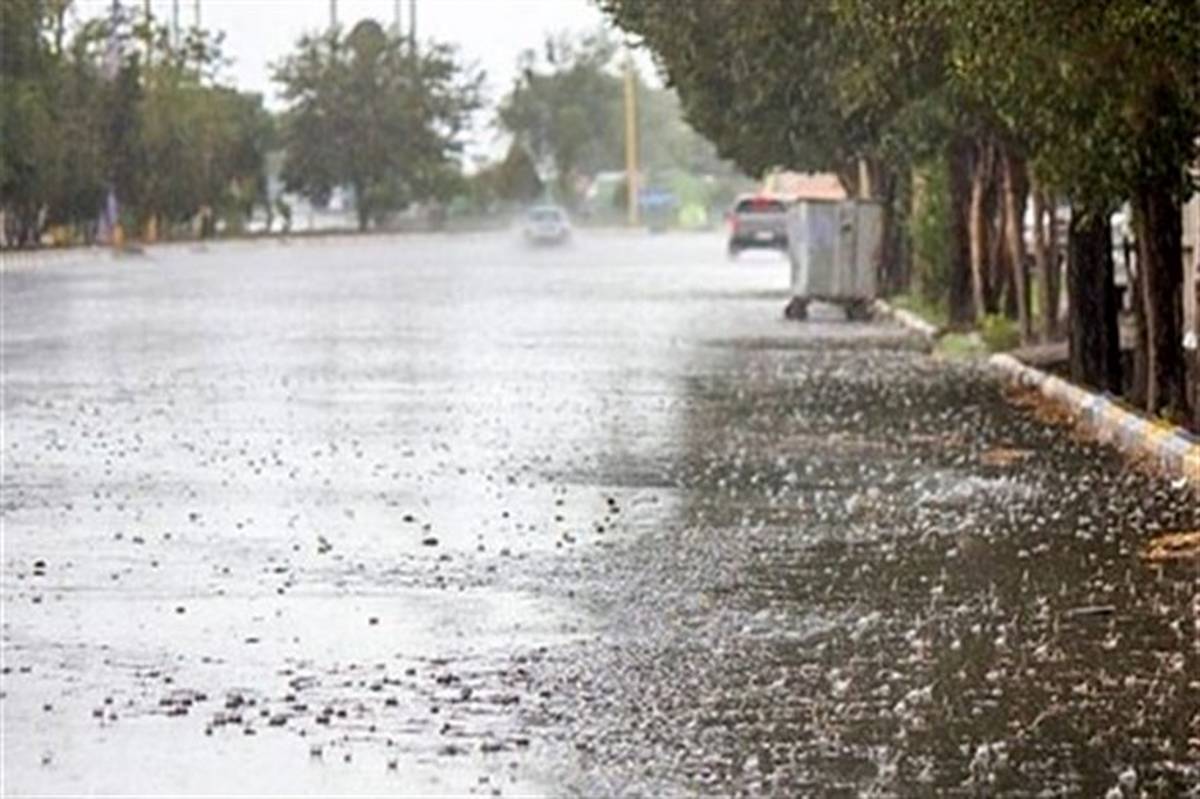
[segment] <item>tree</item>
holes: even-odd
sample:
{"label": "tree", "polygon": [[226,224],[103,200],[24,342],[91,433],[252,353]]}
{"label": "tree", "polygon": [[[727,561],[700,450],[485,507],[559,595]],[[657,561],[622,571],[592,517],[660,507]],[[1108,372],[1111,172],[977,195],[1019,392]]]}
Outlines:
{"label": "tree", "polygon": [[408,39],[384,31],[376,22],[364,19],[346,36],[338,28],[322,35],[302,37],[294,53],[275,66],[275,80],[283,85],[283,96],[289,106],[283,121],[282,141],[286,152],[283,174],[286,186],[320,203],[325,201],[335,187],[345,185],[353,189],[360,230],[390,211],[446,192],[448,171],[457,174],[454,159],[461,149],[460,137],[470,114],[479,106],[482,73],[460,62],[453,48],[439,44],[426,45],[416,52]]}
{"label": "tree", "polygon": [[0,160],[0,204],[17,244],[37,245],[48,226],[75,229],[78,239],[91,240],[100,211],[110,190],[119,200],[123,219],[132,233],[150,223],[186,223],[204,207],[221,211],[235,229],[265,192],[264,157],[271,138],[271,121],[259,98],[219,84],[220,37],[195,29],[176,44],[166,27],[148,15],[120,14],[89,20],[68,33],[65,21],[69,0],[16,0],[4,5],[2,98],[4,113],[0,115],[4,145]]}
{"label": "tree", "polygon": [[623,162],[622,81],[609,70],[616,53],[615,44],[602,32],[574,39],[564,35],[546,37],[540,56],[531,49],[522,54],[519,64],[519,76],[500,104],[497,115],[500,126],[547,172],[553,172],[557,194],[566,204],[574,206],[578,200],[575,188],[580,178],[603,169],[612,169]]}
{"label": "tree", "polygon": [[[910,160],[909,141],[899,134],[913,122],[904,116],[918,106],[913,99],[929,92],[925,84],[937,77],[938,37],[928,34],[937,22],[916,3],[855,3],[848,0],[822,0],[800,4],[783,0],[746,3],[730,0],[685,4],[665,0],[603,0],[602,5],[620,25],[647,43],[682,101],[688,122],[713,141],[720,156],[731,159],[753,176],[776,168],[836,172],[850,194],[880,199],[884,209],[884,248],[877,265],[887,287],[894,287],[903,273],[894,215],[900,174]],[[905,45],[884,50],[872,45],[873,35]]]}
{"label": "tree", "polygon": [[[1146,384],[1133,388],[1150,412],[1185,416],[1188,409],[1182,336],[1182,268],[1180,206],[1192,189],[1187,170],[1196,157],[1200,117],[1200,5],[1193,0],[1105,0],[1083,5],[1022,0],[947,2],[944,10],[958,36],[951,61],[955,79],[986,108],[996,127],[1030,156],[1039,183],[1069,196],[1082,223],[1072,226],[1077,233],[1107,225],[1107,217],[1123,200],[1132,202],[1139,255],[1137,292],[1145,335],[1139,337],[1139,375]],[[1112,273],[1110,245],[1072,247],[1073,257],[1092,257],[1091,264],[1073,263],[1071,306],[1106,313],[1105,319],[1074,312],[1072,324],[1111,331],[1100,339],[1106,343],[1116,325],[1114,308],[1103,297]],[[1088,364],[1110,365],[1111,360],[1072,352],[1077,380],[1109,388],[1112,375],[1085,369]],[[1075,330],[1070,340],[1081,347],[1088,334]]]}
{"label": "tree", "polygon": [[[497,116],[499,126],[523,152],[530,154],[541,173],[553,177],[555,193],[569,206],[579,203],[578,189],[595,172],[624,169],[625,153],[624,65],[610,35],[603,30],[574,37],[564,34],[547,36],[540,53],[526,51],[519,60],[519,75],[508,94],[501,101]],[[717,156],[714,146],[689,125],[684,118],[679,99],[674,91],[648,85],[634,68],[633,77],[637,99],[637,116],[640,170],[654,177],[680,172],[696,175],[728,175],[732,167]]]}
{"label": "tree", "polygon": [[490,165],[473,176],[472,183],[476,196],[476,204],[483,210],[487,210],[493,202],[518,205],[532,202],[541,196],[545,187],[529,154],[517,143],[513,141],[502,161]]}
{"label": "tree", "polygon": [[[620,25],[648,44],[682,99],[688,118],[726,154],[754,174],[775,166],[838,172],[848,189],[888,200],[910,165],[937,158],[947,163],[951,222],[950,317],[959,321],[998,309],[1015,315],[1024,338],[1032,331],[1021,222],[1030,183],[1040,198],[1069,197],[1075,219],[1070,280],[1072,340],[1075,379],[1104,388],[1114,386],[1115,305],[1108,301],[1112,271],[1110,247],[1099,243],[1111,211],[1124,200],[1132,203],[1140,257],[1137,288],[1145,332],[1142,350],[1145,404],[1150,412],[1181,416],[1188,411],[1180,322],[1179,206],[1193,188],[1186,169],[1195,160],[1200,122],[1200,7],[1195,0],[1101,0],[1091,3],[1048,3],[1037,0],[845,0],[676,3],[671,0],[602,0],[602,5]],[[1056,289],[1044,245],[1036,247],[1048,299]]]}
{"label": "tree", "polygon": [[18,244],[34,244],[41,233],[41,199],[48,190],[49,175],[46,167],[52,161],[55,144],[52,97],[49,84],[43,77],[53,69],[53,57],[45,34],[49,20],[47,4],[38,0],[16,0],[0,5],[0,110],[0,143],[0,204],[11,218],[5,220]]}

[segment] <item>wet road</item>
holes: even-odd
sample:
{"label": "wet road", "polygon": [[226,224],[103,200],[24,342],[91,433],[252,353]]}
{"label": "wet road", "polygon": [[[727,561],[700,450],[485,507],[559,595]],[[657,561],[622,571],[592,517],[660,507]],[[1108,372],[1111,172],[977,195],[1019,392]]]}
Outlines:
{"label": "wet road", "polygon": [[583,235],[570,249],[527,251],[506,236],[377,240],[334,245],[232,245],[3,273],[3,788],[6,793],[606,794],[1200,796],[1200,575],[1194,562],[1146,565],[1136,553],[1155,533],[1200,528],[1200,508],[1182,486],[1122,469],[1116,456],[1053,426],[1040,408],[1006,402],[999,387],[972,366],[932,361],[895,327],[844,323],[831,312],[802,325],[782,321],[787,267],[768,255],[727,263],[715,237]]}

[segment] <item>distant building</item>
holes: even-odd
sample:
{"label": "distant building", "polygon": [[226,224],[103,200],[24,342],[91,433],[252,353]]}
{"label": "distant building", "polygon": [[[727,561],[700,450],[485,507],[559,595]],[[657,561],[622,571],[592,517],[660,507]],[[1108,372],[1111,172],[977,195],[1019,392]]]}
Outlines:
{"label": "distant building", "polygon": [[847,194],[838,177],[831,173],[802,173],[787,171],[770,173],[764,180],[762,188],[763,192],[792,200],[818,200],[839,201],[847,199]]}

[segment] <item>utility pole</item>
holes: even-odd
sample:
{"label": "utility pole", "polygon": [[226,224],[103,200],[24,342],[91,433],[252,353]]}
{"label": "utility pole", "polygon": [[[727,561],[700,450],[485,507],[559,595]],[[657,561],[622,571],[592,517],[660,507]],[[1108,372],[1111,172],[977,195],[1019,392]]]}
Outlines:
{"label": "utility pole", "polygon": [[417,5],[416,0],[409,0],[409,26],[410,48],[415,55],[416,51],[417,33]]}
{"label": "utility pole", "polygon": [[333,29],[337,27],[337,0],[330,0],[330,28]]}
{"label": "utility pole", "polygon": [[180,42],[180,0],[172,0],[172,39],[174,47],[178,47]]}
{"label": "utility pole", "polygon": [[628,210],[628,223],[632,228],[639,225],[638,190],[638,154],[637,131],[636,88],[632,59],[627,50],[625,62],[624,87],[626,178]]}
{"label": "utility pole", "polygon": [[402,25],[401,14],[402,0],[394,0],[394,8],[393,31],[395,36],[398,37],[402,34]]}
{"label": "utility pole", "polygon": [[201,6],[201,0],[194,0],[194,27],[198,30],[202,27]]}

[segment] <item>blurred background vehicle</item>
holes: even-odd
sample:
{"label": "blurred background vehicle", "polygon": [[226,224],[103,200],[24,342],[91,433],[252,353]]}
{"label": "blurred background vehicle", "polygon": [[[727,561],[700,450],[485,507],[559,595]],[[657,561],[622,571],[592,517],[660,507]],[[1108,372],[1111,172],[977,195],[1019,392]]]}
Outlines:
{"label": "blurred background vehicle", "polygon": [[787,249],[787,207],[784,201],[774,197],[759,195],[751,195],[738,198],[728,215],[729,228],[728,255],[734,259],[743,249],[764,248],[783,251]]}
{"label": "blurred background vehicle", "polygon": [[560,207],[553,205],[543,205],[533,207],[526,212],[522,227],[523,237],[527,243],[540,245],[551,244],[562,244],[569,240],[571,232],[569,220],[565,211]]}

